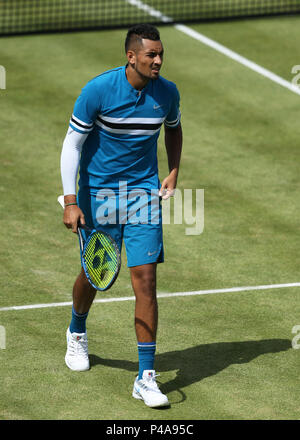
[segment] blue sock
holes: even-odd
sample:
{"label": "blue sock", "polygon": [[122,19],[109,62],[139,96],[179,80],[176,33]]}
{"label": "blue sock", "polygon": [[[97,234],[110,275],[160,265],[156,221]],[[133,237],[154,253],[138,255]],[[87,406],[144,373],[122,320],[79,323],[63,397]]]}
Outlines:
{"label": "blue sock", "polygon": [[72,318],[69,329],[72,334],[73,332],[80,333],[85,333],[86,331],[86,321],[88,314],[88,312],[84,314],[78,314],[75,310],[73,305],[72,310]]}
{"label": "blue sock", "polygon": [[139,374],[138,379],[142,379],[143,371],[146,370],[153,370],[154,368],[154,362],[156,347],[156,342],[148,342],[144,343],[142,342],[138,342],[138,346],[139,366]]}

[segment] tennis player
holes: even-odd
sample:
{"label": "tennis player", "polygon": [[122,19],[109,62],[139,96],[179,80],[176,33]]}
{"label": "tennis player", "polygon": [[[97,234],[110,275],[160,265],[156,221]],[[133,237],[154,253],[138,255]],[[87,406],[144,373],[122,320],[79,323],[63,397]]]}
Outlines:
{"label": "tennis player", "polygon": [[[161,207],[161,200],[172,196],[176,186],[182,147],[182,135],[179,105],[180,98],[176,85],[160,76],[164,52],[158,29],[150,25],[143,24],[132,27],[127,34],[125,44],[127,64],[105,72],[88,82],[77,99],[61,154],[61,171],[65,206],[63,222],[76,234],[78,222],[106,231],[115,239],[120,249],[124,241],[133,290],[136,298],[135,309],[135,326],[139,364],[139,373],[135,380],[132,395],[152,408],[169,405],[168,398],[158,389],[154,365],[158,317],[156,290],[156,264],[164,262]],[[89,283],[82,268],[73,288],[73,302],[71,322],[67,330],[67,349],[65,361],[70,370],[82,371],[90,369],[87,343],[86,320],[96,292]],[[158,175],[157,156],[157,142],[162,124],[164,127],[169,173],[160,184]],[[146,221],[138,221],[138,209],[133,222],[129,215],[124,217],[124,202],[130,210],[139,199],[140,192],[148,197]],[[115,215],[105,217],[101,208],[110,196],[115,207]],[[157,198],[157,212],[153,219],[151,207]],[[76,195],[76,182],[79,167],[79,189]]]}

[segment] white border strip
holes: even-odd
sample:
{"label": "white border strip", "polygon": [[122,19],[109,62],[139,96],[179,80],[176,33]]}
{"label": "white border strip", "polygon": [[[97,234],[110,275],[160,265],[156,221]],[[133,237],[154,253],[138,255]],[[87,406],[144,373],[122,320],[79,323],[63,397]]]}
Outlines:
{"label": "white border strip", "polygon": [[[276,289],[283,288],[296,287],[300,287],[300,281],[295,283],[277,284],[254,286],[237,287],[218,289],[205,290],[185,292],[163,293],[156,294],[158,298],[169,298],[181,296],[195,296],[211,294],[222,293],[229,293],[249,291],[254,291]],[[54,303],[38,304],[15,306],[6,307],[0,308],[0,311],[5,311],[34,309],[49,308],[66,306],[70,306],[73,304],[71,300],[67,302],[60,302]],[[127,297],[119,297],[109,298],[97,299],[92,303],[108,303],[113,302],[134,301],[136,296],[129,296]]]}
{"label": "white border strip", "polygon": [[[300,95],[300,88],[275,74],[220,44],[198,32],[182,24],[173,25],[178,30],[212,48],[217,51],[242,64],[254,71],[262,75],[297,94]],[[158,298],[162,298],[184,296],[192,296],[219,293],[236,292],[265,290],[292,287],[300,287],[300,283],[289,283],[287,284],[279,284],[255,286],[229,288],[186,292],[162,293],[157,295]],[[165,22],[169,22],[173,19],[163,15],[160,11],[153,8],[139,0],[124,0],[130,4],[149,13],[149,15],[157,17],[161,19]],[[0,311],[35,309],[54,307],[68,306],[72,305],[72,302],[58,302],[60,303],[38,304],[6,307],[0,308]],[[102,303],[126,301],[132,301],[136,299],[133,295],[129,297],[125,297],[101,299],[94,300],[94,303]]]}
{"label": "white border strip", "polygon": [[[236,61],[259,74],[282,86],[299,95],[300,95],[300,88],[296,85],[288,81],[268,70],[251,61],[235,52],[209,38],[187,26],[181,24],[177,24],[173,27],[187,35],[219,52]],[[162,12],[151,7],[145,3],[139,0],[124,0],[128,3],[148,13],[152,16],[156,17],[164,22],[169,22],[174,20],[171,17],[165,16]]]}

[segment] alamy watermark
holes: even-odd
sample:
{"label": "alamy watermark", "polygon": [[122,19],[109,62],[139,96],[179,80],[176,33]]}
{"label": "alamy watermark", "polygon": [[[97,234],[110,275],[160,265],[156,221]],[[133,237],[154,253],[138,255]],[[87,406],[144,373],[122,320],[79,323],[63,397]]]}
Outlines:
{"label": "alamy watermark", "polygon": [[292,329],[292,333],[295,334],[296,334],[292,340],[292,348],[297,349],[299,349],[300,348],[300,344],[298,343],[300,339],[300,325],[295,325]]}
{"label": "alamy watermark", "polygon": [[6,330],[4,326],[0,325],[0,349],[6,349]]}
{"label": "alamy watermark", "polygon": [[190,226],[185,228],[185,235],[200,235],[204,229],[204,189],[184,189],[183,192],[178,189],[176,189],[173,197],[163,201],[163,224],[171,224],[171,200],[173,200],[173,224],[182,224],[184,223]]}
{"label": "alamy watermark", "polygon": [[5,70],[4,66],[0,65],[0,89],[6,89],[6,68]]}
{"label": "alamy watermark", "polygon": [[294,65],[292,68],[291,73],[295,75],[292,80],[292,84],[300,88],[300,65]]}
{"label": "alamy watermark", "polygon": [[204,226],[204,189],[184,189],[183,191],[176,189],[173,196],[165,200],[161,200],[158,189],[149,191],[141,189],[131,189],[127,185],[127,181],[120,181],[118,190],[115,191],[107,188],[99,190],[96,195],[97,208],[96,211],[96,219],[99,225],[114,224],[149,224],[158,225],[161,220],[163,225],[172,224],[186,224],[185,235],[199,235],[203,232]]}

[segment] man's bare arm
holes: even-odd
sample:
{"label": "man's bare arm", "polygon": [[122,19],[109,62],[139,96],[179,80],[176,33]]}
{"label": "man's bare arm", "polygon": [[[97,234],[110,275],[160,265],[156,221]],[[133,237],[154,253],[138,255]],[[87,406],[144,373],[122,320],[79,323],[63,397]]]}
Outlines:
{"label": "man's bare arm", "polygon": [[181,159],[182,143],[183,136],[182,135],[182,128],[180,123],[176,128],[169,128],[165,126],[165,143],[167,154],[168,160],[169,174],[163,181],[160,190],[160,194],[164,200],[173,195],[176,187],[179,170],[180,160]]}

